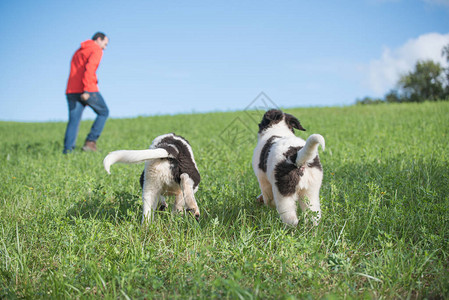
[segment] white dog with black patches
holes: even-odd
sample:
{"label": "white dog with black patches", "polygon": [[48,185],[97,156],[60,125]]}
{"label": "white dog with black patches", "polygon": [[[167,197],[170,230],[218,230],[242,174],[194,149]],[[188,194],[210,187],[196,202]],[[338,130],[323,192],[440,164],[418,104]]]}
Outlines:
{"label": "white dog with black patches", "polygon": [[253,168],[258,180],[262,194],[257,199],[271,207],[275,207],[284,223],[294,226],[298,224],[296,204],[298,201],[303,212],[309,209],[315,213],[314,222],[316,226],[321,216],[319,193],[323,176],[322,168],[318,154],[318,146],[321,145],[324,151],[325,145],[324,138],[318,134],[313,134],[306,141],[294,135],[294,129],[305,131],[296,117],[274,109],[266,112],[259,126],[258,143],[254,151],[252,162]]}
{"label": "white dog with black patches", "polygon": [[146,220],[150,221],[159,203],[161,211],[167,207],[164,196],[175,196],[175,203],[173,207],[173,211],[182,212],[186,207],[186,210],[192,212],[198,221],[200,214],[198,206],[194,196],[197,191],[201,178],[194,158],[192,149],[187,140],[180,136],[170,133],[158,137],[154,139],[149,149],[145,150],[120,150],[109,153],[105,158],[103,162],[105,170],[110,174],[110,168],[113,163],[138,163],[145,162],[145,167],[140,179],[140,183],[142,188],[143,208],[143,222]]}

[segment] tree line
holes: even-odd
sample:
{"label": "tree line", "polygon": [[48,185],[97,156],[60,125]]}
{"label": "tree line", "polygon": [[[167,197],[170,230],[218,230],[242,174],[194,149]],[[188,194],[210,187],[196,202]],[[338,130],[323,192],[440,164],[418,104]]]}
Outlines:
{"label": "tree line", "polygon": [[[429,60],[419,60],[416,64],[413,70],[401,76],[397,84],[397,88],[391,90],[382,98],[376,98],[366,97],[362,99],[357,99],[355,103],[360,104],[393,103],[413,102],[436,101],[449,101],[449,67],[445,68],[439,63]],[[449,62],[449,44],[442,48],[442,56]]]}

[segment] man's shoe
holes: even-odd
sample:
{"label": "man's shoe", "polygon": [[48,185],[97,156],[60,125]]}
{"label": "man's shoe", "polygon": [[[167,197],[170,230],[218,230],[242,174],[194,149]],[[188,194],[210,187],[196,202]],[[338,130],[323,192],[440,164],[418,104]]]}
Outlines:
{"label": "man's shoe", "polygon": [[96,142],[94,141],[86,141],[83,147],[82,148],[83,151],[90,152],[95,152],[97,151]]}

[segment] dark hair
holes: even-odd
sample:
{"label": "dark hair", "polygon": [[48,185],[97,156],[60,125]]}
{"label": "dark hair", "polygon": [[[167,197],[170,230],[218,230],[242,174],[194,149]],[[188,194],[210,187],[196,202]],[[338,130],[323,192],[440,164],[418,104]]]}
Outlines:
{"label": "dark hair", "polygon": [[101,40],[105,40],[103,39],[107,36],[104,33],[100,32],[96,32],[92,38],[93,41],[94,39],[94,41],[98,39],[99,37]]}

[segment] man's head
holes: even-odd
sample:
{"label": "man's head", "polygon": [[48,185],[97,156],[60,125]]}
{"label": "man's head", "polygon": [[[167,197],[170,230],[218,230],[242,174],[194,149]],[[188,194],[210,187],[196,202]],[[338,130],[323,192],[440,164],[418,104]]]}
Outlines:
{"label": "man's head", "polygon": [[108,44],[109,40],[107,36],[103,33],[101,32],[96,32],[92,38],[95,42],[96,43],[101,47],[101,49],[105,50]]}

